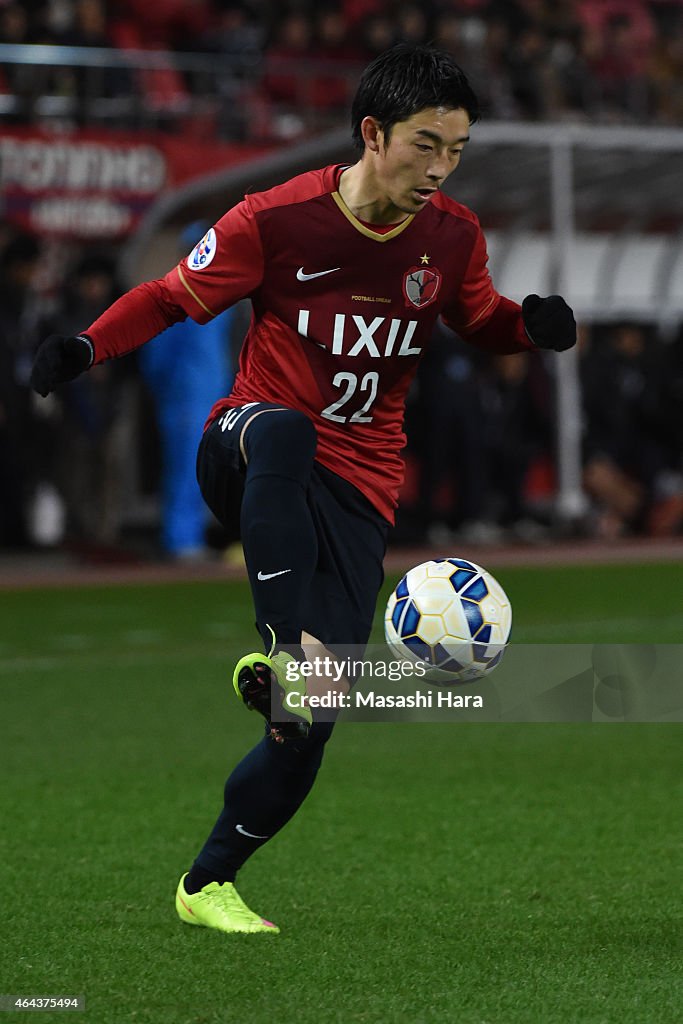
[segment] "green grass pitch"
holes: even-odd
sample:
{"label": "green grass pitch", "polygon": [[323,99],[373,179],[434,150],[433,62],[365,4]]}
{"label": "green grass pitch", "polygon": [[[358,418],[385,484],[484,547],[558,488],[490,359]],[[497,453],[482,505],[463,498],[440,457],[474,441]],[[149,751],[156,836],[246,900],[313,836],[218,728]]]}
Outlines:
{"label": "green grass pitch", "polygon": [[[2,940],[0,944],[0,993],[82,995],[88,1000],[83,1020],[97,1024],[531,1024],[667,1024],[680,1020],[680,887],[681,726],[673,724],[347,724],[332,740],[317,785],[299,816],[243,869],[239,889],[250,906],[281,925],[281,936],[232,937],[180,925],[174,914],[173,893],[220,808],[226,771],[262,730],[229,693],[229,653],[256,646],[246,583],[207,583],[47,589],[0,593]],[[683,632],[679,564],[501,570],[497,574],[513,600],[516,639],[533,642],[680,642]]]}

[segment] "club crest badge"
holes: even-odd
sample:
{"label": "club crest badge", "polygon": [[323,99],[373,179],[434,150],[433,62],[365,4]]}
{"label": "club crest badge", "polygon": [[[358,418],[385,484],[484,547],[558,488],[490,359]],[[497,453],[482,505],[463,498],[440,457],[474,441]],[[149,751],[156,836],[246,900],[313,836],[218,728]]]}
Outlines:
{"label": "club crest badge", "polygon": [[437,295],[442,281],[442,275],[436,268],[415,266],[406,272],[403,279],[403,291],[406,301],[406,305],[421,309],[433,302]]}
{"label": "club crest badge", "polygon": [[187,259],[187,264],[190,270],[204,270],[212,261],[216,252],[217,244],[215,231],[212,227],[204,236],[191,252]]}

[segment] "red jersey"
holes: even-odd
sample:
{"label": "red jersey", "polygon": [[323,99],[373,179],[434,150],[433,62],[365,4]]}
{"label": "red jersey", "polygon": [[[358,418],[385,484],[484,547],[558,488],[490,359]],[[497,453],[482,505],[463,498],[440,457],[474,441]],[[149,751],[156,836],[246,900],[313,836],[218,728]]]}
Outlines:
{"label": "red jersey", "polygon": [[[204,324],[241,298],[250,297],[253,307],[252,321],[242,349],[239,370],[231,394],[213,406],[210,421],[227,408],[251,402],[272,402],[304,412],[315,425],[318,441],[316,459],[356,486],[390,522],[403,476],[403,422],[406,393],[438,317],[475,344],[504,353],[533,347],[525,334],[518,306],[496,293],[488,273],[486,245],[476,216],[438,191],[425,208],[390,229],[374,229],[353,216],[337,191],[342,166],[332,166],[304,174],[266,192],[249,195],[221,218],[189,256],[156,285],[155,303]],[[98,344],[98,321],[92,330],[97,354],[121,354],[124,342],[116,342],[116,353]]]}

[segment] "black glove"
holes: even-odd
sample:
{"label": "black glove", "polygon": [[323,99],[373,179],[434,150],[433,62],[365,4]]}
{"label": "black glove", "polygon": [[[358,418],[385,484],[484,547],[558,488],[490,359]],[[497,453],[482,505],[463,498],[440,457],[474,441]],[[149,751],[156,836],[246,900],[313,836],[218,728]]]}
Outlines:
{"label": "black glove", "polygon": [[57,335],[51,335],[40,345],[35,358],[29,381],[31,387],[39,394],[45,397],[59,385],[72,380],[92,365],[94,354],[92,343],[87,336],[64,337]]}
{"label": "black glove", "polygon": [[530,339],[538,348],[554,350],[560,352],[567,350],[576,344],[576,324],[572,310],[561,296],[557,295],[542,298],[534,293],[525,297],[522,304],[522,315],[525,328]]}

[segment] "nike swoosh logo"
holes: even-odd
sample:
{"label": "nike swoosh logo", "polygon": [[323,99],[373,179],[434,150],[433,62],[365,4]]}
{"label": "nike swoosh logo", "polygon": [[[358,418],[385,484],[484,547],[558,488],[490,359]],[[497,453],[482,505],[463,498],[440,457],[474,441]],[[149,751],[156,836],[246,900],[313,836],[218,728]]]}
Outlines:
{"label": "nike swoosh logo", "polygon": [[184,908],[190,915],[195,916],[193,911],[185,902],[180,895],[178,898]]}
{"label": "nike swoosh logo", "polygon": [[253,838],[264,839],[270,838],[269,836],[259,835],[254,834],[249,832],[243,828],[242,824],[237,824],[235,827],[238,832],[243,835],[247,837]]}
{"label": "nike swoosh logo", "polygon": [[296,276],[298,281],[303,282],[311,280],[340,270],[342,268],[339,267],[310,274],[305,274],[303,266],[299,268]]}
{"label": "nike swoosh logo", "polygon": [[258,572],[257,577],[258,581],[264,581],[292,571],[291,569],[287,569],[271,573],[266,574],[261,571]]}

